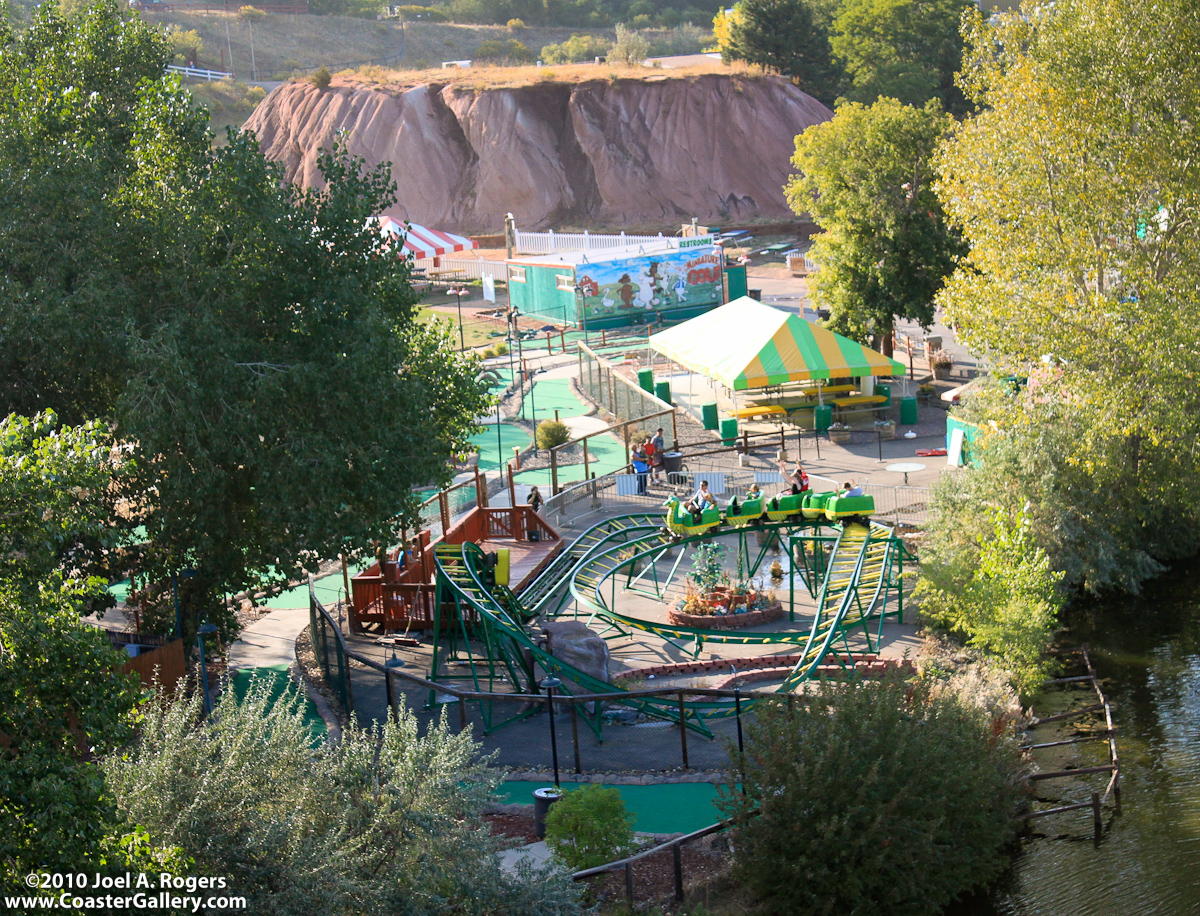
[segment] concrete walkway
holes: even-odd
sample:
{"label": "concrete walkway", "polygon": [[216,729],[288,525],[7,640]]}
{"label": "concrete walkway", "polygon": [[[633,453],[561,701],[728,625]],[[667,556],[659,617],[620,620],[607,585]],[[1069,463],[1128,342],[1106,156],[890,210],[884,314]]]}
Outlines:
{"label": "concrete walkway", "polygon": [[252,624],[228,648],[228,666],[230,670],[290,666],[295,660],[295,640],[309,623],[309,608],[276,610]]}

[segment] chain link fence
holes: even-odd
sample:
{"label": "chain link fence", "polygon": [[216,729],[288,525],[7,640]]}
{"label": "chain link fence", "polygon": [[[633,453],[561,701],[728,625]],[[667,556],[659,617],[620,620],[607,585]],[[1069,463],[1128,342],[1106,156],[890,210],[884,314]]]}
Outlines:
{"label": "chain link fence", "polygon": [[310,639],[314,654],[327,683],[335,692],[341,702],[343,709],[349,712],[352,708],[352,693],[349,664],[345,644],[337,622],[330,616],[316,597],[311,576],[309,586],[310,608]]}
{"label": "chain link fence", "polygon": [[[579,387],[595,402],[622,421],[628,421],[665,411],[673,411],[673,406],[645,390],[616,369],[610,361],[584,344],[579,344],[580,374],[578,380]],[[672,414],[672,442],[676,441],[674,426],[674,415]]]}

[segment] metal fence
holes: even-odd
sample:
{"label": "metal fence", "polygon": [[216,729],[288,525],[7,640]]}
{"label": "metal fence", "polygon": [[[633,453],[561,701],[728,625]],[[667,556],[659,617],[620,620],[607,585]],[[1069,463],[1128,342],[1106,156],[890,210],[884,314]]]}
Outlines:
{"label": "metal fence", "polygon": [[310,613],[310,638],[315,656],[327,683],[336,693],[345,711],[349,713],[354,708],[347,651],[340,628],[316,598],[311,575],[309,581]]}
{"label": "metal fence", "polygon": [[[581,389],[610,413],[623,422],[666,411],[674,411],[673,406],[645,390],[616,369],[612,363],[585,344],[579,344],[580,372],[578,383]],[[674,418],[672,412],[672,443],[677,441]]]}
{"label": "metal fence", "polygon": [[677,248],[681,241],[678,237],[659,235],[628,235],[623,232],[616,234],[592,234],[586,231],[581,233],[530,232],[515,230],[515,249],[518,254],[548,254],[564,251],[580,251],[624,248],[631,245],[668,243]]}

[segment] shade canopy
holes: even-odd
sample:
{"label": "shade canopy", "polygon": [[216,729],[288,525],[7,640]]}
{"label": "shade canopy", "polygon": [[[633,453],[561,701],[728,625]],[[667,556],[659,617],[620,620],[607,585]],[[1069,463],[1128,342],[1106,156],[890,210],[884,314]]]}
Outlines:
{"label": "shade canopy", "polygon": [[732,390],[743,390],[800,381],[850,377],[904,375],[904,365],[834,332],[822,329],[798,316],[767,305],[745,296],[650,337],[650,347],[678,364],[716,380]]}
{"label": "shade canopy", "polygon": [[385,215],[374,220],[380,233],[385,236],[402,241],[402,249],[416,259],[439,257],[452,252],[478,248],[477,242],[466,237],[410,223]]}

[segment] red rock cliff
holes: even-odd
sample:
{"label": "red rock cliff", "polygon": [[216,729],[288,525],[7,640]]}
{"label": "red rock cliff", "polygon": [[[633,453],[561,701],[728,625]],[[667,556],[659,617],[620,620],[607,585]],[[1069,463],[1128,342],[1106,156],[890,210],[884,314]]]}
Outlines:
{"label": "red rock cliff", "polygon": [[830,110],[782,78],[707,74],[699,76],[541,83],[511,88],[474,88],[464,84],[430,82],[407,88],[334,86],[322,91],[306,82],[291,82],[270,93],[245,126],[259,136],[265,155],[284,164],[288,179],[310,185],[321,184],[315,157],[342,130],[350,151],[372,164],[391,162],[400,200],[393,213],[433,227],[463,232],[499,232],[506,212],[513,212],[519,227],[532,229],[570,224],[616,226],[685,221],[695,215],[704,224],[793,216],[782,194],[797,133],[832,116]]}

